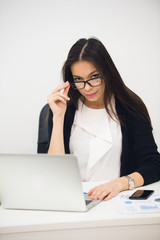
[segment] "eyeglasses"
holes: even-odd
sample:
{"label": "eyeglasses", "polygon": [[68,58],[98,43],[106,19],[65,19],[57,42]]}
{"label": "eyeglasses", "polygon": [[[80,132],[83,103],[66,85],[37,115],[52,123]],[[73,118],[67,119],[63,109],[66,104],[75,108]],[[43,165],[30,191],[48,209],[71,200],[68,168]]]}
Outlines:
{"label": "eyeglasses", "polygon": [[86,83],[87,84],[92,87],[94,87],[98,86],[102,84],[102,78],[103,80],[102,76],[100,76],[84,81],[78,81],[70,82],[70,84],[72,88],[78,90],[76,89],[81,89],[85,88]]}

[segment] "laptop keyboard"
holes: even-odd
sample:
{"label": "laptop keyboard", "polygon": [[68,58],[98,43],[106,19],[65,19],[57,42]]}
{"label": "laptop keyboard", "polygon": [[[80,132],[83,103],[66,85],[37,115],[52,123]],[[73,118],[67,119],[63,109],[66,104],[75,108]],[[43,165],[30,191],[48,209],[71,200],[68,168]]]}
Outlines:
{"label": "laptop keyboard", "polygon": [[86,204],[87,205],[93,201],[94,200],[85,200]]}

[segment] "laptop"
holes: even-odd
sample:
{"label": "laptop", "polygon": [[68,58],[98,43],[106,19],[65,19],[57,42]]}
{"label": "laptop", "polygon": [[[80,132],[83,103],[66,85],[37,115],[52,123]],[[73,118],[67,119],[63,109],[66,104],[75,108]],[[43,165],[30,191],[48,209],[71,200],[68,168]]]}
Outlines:
{"label": "laptop", "polygon": [[0,154],[0,198],[2,206],[7,209],[19,209],[42,210],[67,211],[71,211],[84,212],[98,204],[102,200],[92,200],[88,195],[83,193],[80,174],[76,156],[68,154],[63,155],[45,154]]}

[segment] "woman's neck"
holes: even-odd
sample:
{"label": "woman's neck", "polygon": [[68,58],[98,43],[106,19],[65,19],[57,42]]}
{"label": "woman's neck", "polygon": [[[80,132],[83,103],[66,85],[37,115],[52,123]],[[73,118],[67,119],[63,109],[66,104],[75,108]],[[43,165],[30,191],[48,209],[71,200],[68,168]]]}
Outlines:
{"label": "woman's neck", "polygon": [[87,101],[82,95],[81,98],[80,98],[84,105],[85,104],[88,108],[97,109],[104,109],[105,107],[104,102],[93,102],[95,101],[91,102],[93,101]]}

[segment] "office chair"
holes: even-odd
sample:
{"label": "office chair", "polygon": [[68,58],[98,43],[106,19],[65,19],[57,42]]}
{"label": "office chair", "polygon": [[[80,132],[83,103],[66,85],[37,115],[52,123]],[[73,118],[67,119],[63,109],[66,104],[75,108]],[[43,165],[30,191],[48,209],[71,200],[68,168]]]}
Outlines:
{"label": "office chair", "polygon": [[52,114],[50,114],[50,108],[48,104],[46,104],[42,109],[40,113],[39,121],[38,136],[38,142],[37,153],[47,153],[51,136],[51,134],[48,129],[51,128],[52,128],[53,123],[52,122]]}
{"label": "office chair", "polygon": [[[48,152],[50,140],[52,132],[53,124],[53,114],[51,108],[50,110],[49,104],[46,104],[42,109],[40,113],[39,122],[38,138],[38,142],[37,153],[46,153]],[[68,109],[67,110],[65,116],[68,120],[67,123],[65,120],[64,123],[64,142],[67,143],[67,142],[69,143],[70,135],[71,128],[73,123],[75,111],[76,110],[75,106],[71,105],[73,106]],[[69,146],[69,144],[66,144],[65,145],[65,153],[70,153]]]}

